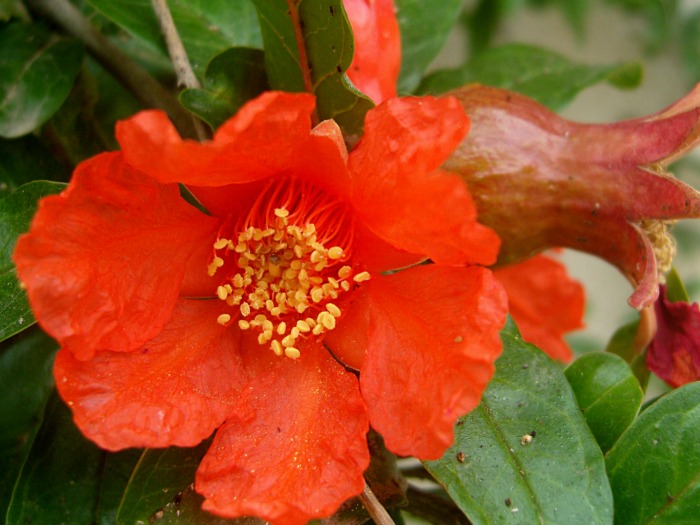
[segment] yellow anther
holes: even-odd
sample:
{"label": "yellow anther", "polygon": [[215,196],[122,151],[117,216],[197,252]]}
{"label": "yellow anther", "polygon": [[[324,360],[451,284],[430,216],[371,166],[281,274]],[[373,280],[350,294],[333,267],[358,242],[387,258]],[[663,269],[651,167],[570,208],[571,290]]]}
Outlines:
{"label": "yellow anther", "polygon": [[302,247],[299,245],[295,245],[293,249],[295,256],[300,259],[304,256],[304,253]]}
{"label": "yellow anther", "polygon": [[297,270],[296,270],[292,268],[289,268],[284,272],[283,277],[288,280],[292,280],[296,278],[297,276]]}
{"label": "yellow anther", "polygon": [[293,347],[286,347],[284,351],[285,355],[290,358],[295,359],[299,358],[300,356],[300,351],[297,349]]}
{"label": "yellow anther", "polygon": [[249,330],[251,327],[250,323],[248,321],[244,320],[239,320],[238,323],[239,328],[242,330]]}
{"label": "yellow anther", "polygon": [[216,267],[219,268],[223,266],[224,264],[224,260],[221,258],[217,256],[216,255],[213,259],[211,264]]}
{"label": "yellow anther", "polygon": [[277,327],[277,333],[280,335],[284,335],[287,327],[285,322],[283,321],[279,323],[279,324]]}
{"label": "yellow anther", "polygon": [[334,329],[336,325],[336,321],[335,317],[328,312],[324,311],[319,313],[317,317],[317,322],[325,328],[325,329],[330,330]]}
{"label": "yellow anther", "polygon": [[217,317],[217,323],[222,324],[220,325],[225,325],[230,322],[231,318],[232,317],[228,314],[222,314]]}
{"label": "yellow anther", "polygon": [[278,340],[272,340],[270,347],[276,355],[280,356],[284,354],[284,350],[281,344]]}
{"label": "yellow anther", "polygon": [[213,244],[214,249],[218,250],[222,249],[228,245],[229,241],[229,240],[224,238],[220,238]]}
{"label": "yellow anther", "polygon": [[276,208],[274,211],[275,216],[282,218],[288,217],[289,213],[287,209],[281,208]]}
{"label": "yellow anther", "polygon": [[300,334],[300,331],[296,326],[291,328],[290,334],[294,339],[298,338]]}
{"label": "yellow anther", "polygon": [[273,331],[271,330],[264,330],[262,334],[264,337],[266,342],[271,340],[273,336]]}
{"label": "yellow anther", "polygon": [[218,286],[217,291],[217,295],[220,300],[226,300],[229,294],[228,290],[223,286]]}
{"label": "yellow anther", "polygon": [[313,328],[317,325],[316,320],[310,317],[309,317],[305,319],[305,322],[312,328]]}
{"label": "yellow anther", "polygon": [[318,287],[314,287],[311,291],[310,294],[311,298],[314,303],[317,303],[323,300],[324,296],[324,293],[322,288]]}
{"label": "yellow anther", "polygon": [[353,276],[353,281],[357,282],[355,283],[360,283],[369,280],[371,276],[370,276],[369,272],[365,271],[357,274]]}
{"label": "yellow anther", "polygon": [[286,347],[290,347],[294,345],[296,337],[295,339],[292,335],[288,335],[283,338],[281,342],[282,346]]}
{"label": "yellow anther", "polygon": [[338,271],[338,277],[342,279],[346,278],[347,277],[351,274],[352,270],[353,269],[349,266],[342,266]]}
{"label": "yellow anther", "polygon": [[337,246],[332,246],[328,251],[328,257],[331,259],[336,260],[342,258],[343,254],[343,250],[341,247]]}
{"label": "yellow anther", "polygon": [[304,303],[299,303],[295,306],[295,310],[300,314],[302,314],[308,307],[308,305]]}
{"label": "yellow anther", "polygon": [[329,277],[328,280],[329,283],[336,289],[340,287],[339,282],[335,279],[331,277]]}
{"label": "yellow anther", "polygon": [[246,302],[245,302],[240,305],[240,311],[243,316],[246,317],[251,314],[251,310],[250,305]]}
{"label": "yellow anther", "polygon": [[272,331],[273,329],[273,323],[268,319],[266,319],[262,321],[262,325],[261,325],[264,331]]}
{"label": "yellow anther", "polygon": [[270,262],[268,266],[268,270],[269,274],[273,277],[278,277],[282,274],[281,267],[278,265],[271,262]]}
{"label": "yellow anther", "polygon": [[350,283],[346,281],[343,281],[339,284],[341,284],[341,288],[345,291],[349,291],[350,289]]}
{"label": "yellow anther", "polygon": [[311,329],[310,325],[305,321],[303,320],[298,320],[296,324],[296,329],[297,327],[300,332],[309,332]]}
{"label": "yellow anther", "polygon": [[267,343],[268,339],[266,339],[265,334],[266,333],[260,333],[258,336],[257,340],[260,345],[265,345],[263,344]]}
{"label": "yellow anther", "polygon": [[324,330],[324,326],[320,324],[316,324],[313,328],[312,330],[312,334],[315,335],[320,335]]}
{"label": "yellow anther", "polygon": [[282,308],[278,306],[276,306],[270,310],[271,315],[272,315],[276,317],[280,316],[283,312]]}
{"label": "yellow anther", "polygon": [[311,254],[310,257],[310,261],[315,264],[320,262],[322,259],[322,254],[318,251],[314,250]]}
{"label": "yellow anther", "polygon": [[335,304],[331,303],[327,303],[326,305],[326,309],[332,316],[337,318],[341,316],[341,311]]}

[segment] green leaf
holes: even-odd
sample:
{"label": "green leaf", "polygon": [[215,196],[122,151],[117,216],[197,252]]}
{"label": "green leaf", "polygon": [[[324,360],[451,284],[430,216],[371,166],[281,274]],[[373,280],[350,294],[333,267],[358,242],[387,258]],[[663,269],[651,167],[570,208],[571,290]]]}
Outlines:
{"label": "green leaf", "polygon": [[311,76],[311,91],[317,96],[317,110],[320,120],[335,119],[347,136],[357,138],[361,137],[366,112],[373,106],[371,100],[355,89],[345,74],[351,63],[354,49],[351,29],[341,0],[301,0],[298,7],[299,21],[303,33],[304,45],[308,63],[302,65],[295,35],[295,27],[286,2],[282,0],[253,0],[258,12],[265,44],[265,57],[268,76],[272,88],[295,92],[306,91],[302,67],[308,69]]}
{"label": "green leaf", "polygon": [[15,486],[15,482],[22,469],[43,419],[44,410],[53,386],[52,366],[57,344],[39,329],[32,329],[25,332],[12,339],[0,344],[0,420],[2,424],[0,430],[0,520],[6,516]]}
{"label": "green leaf", "polygon": [[609,353],[593,352],[580,357],[565,370],[566,377],[572,387],[581,410],[591,430],[603,452],[608,451],[637,416],[643,397],[643,390],[629,366],[621,357]]}
{"label": "green leaf", "polygon": [[[174,21],[196,74],[201,78],[207,65],[214,56],[232,46],[261,47],[262,43],[258,22],[252,3],[248,0],[169,0],[169,5]],[[86,0],[98,11],[135,36],[140,38],[166,57],[167,53],[159,25],[152,7],[151,0],[124,0],[117,2],[113,0]]]}
{"label": "green leaf", "polygon": [[129,483],[134,469],[143,453],[142,449],[129,449],[115,453],[107,454],[101,474],[101,482],[99,492],[99,500],[96,511],[97,525],[112,525],[116,524],[118,510],[125,490]]}
{"label": "green leaf", "polygon": [[260,49],[242,48],[231,48],[213,58],[207,67],[204,78],[204,89],[185,89],[180,96],[180,101],[188,109],[207,123],[214,131],[225,121],[237,112],[240,107],[248,100],[255,97],[267,88],[267,80],[264,64],[264,54]]}
{"label": "green leaf", "polygon": [[606,352],[617,355],[630,364],[632,370],[643,390],[646,390],[649,381],[650,373],[646,365],[646,350],[640,353],[635,342],[640,323],[639,319],[621,327],[613,334],[606,348]]}
{"label": "green leaf", "polygon": [[427,2],[423,0],[396,0],[397,16],[401,34],[402,48],[402,61],[398,84],[398,93],[411,93],[417,88],[426,69],[439,53],[443,47],[450,31],[458,20],[463,4],[462,0],[442,0],[438,2]]}
{"label": "green leaf", "polygon": [[528,96],[555,110],[560,109],[571,101],[581,90],[606,80],[619,88],[627,89],[638,86],[642,77],[641,64],[629,63],[609,66],[576,64],[555,52],[523,44],[510,44],[485,51],[459,69],[438,71],[427,77],[418,89],[422,93],[441,93],[472,82],[476,82],[512,90]]}
{"label": "green leaf", "polygon": [[123,494],[117,514],[117,523],[121,525],[131,525],[139,522],[148,523],[152,516],[159,512],[163,512],[167,506],[176,507],[181,497],[181,493],[194,481],[195,472],[204,454],[210,445],[210,441],[205,441],[198,446],[193,448],[172,447],[160,450],[150,449],[143,452],[131,475],[130,480]]}
{"label": "green leaf", "polygon": [[427,467],[474,524],[509,523],[607,524],[612,522],[612,497],[606,475],[602,453],[590,432],[576,402],[574,395],[559,366],[532,345],[524,342],[511,323],[502,333],[504,348],[503,354],[496,364],[496,372],[478,408],[457,422],[455,442],[442,459],[425,463]]}
{"label": "green leaf", "polygon": [[669,302],[690,302],[689,296],[684,284],[678,272],[673,266],[666,276],[666,295]]}
{"label": "green leaf", "polygon": [[24,185],[11,194],[0,201],[0,341],[5,339],[32,325],[35,321],[26,297],[17,280],[15,268],[11,258],[18,236],[27,231],[36,210],[38,200],[42,197],[60,192],[65,186],[64,184],[44,181],[36,181]]}
{"label": "green leaf", "polygon": [[696,523],[700,514],[700,414],[700,382],[695,382],[675,390],[661,398],[645,410],[608,453],[606,458],[609,477],[615,499],[615,523],[621,525],[632,525],[653,523],[657,525],[688,525]]}
{"label": "green leaf", "polygon": [[0,140],[0,185],[0,198],[7,196],[23,184],[35,180],[67,180],[69,173],[65,166],[59,163],[48,149],[35,136],[29,135],[18,139],[8,140]]}
{"label": "green leaf", "polygon": [[46,121],[57,111],[68,95],[81,65],[83,56],[83,47],[78,41],[70,39],[59,39],[54,37],[42,26],[35,24],[11,23],[0,28],[0,137],[15,138],[30,133]]}
{"label": "green leaf", "polygon": [[73,423],[70,411],[55,394],[49,401],[46,410],[44,423],[37,436],[16,486],[9,509],[7,524],[54,525],[58,523],[87,524],[93,523],[99,490],[99,475],[105,453],[84,438]]}

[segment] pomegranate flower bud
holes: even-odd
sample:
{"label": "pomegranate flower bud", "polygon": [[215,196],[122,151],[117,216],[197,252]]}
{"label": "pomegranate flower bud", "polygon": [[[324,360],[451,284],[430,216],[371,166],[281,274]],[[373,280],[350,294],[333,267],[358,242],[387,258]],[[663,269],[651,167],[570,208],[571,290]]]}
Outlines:
{"label": "pomegranate flower bud", "polygon": [[700,85],[669,108],[648,117],[601,125],[576,123],[563,119],[533,100],[506,90],[472,84],[451,93],[461,101],[472,122],[472,130],[444,166],[448,170],[459,173],[467,183],[478,208],[480,222],[494,228],[503,241],[498,264],[507,264],[528,258],[550,247],[569,247],[599,256],[619,268],[636,288],[628,303],[638,309],[652,304],[658,295],[659,278],[670,266],[675,250],[675,243],[666,230],[675,219],[700,217],[700,194],[668,173],[665,168],[700,142]]}

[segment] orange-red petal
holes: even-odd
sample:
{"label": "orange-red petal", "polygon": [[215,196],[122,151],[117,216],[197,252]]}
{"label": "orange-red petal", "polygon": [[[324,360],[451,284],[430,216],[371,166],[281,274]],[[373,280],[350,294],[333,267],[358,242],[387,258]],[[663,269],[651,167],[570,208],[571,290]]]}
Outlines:
{"label": "orange-red petal", "polygon": [[300,359],[280,358],[253,342],[246,348],[253,377],[242,393],[235,411],[237,417],[231,419],[219,430],[210,449],[202,461],[196,476],[196,490],[205,496],[204,509],[227,518],[254,514],[277,525],[303,525],[311,519],[329,516],[347,499],[360,493],[363,487],[363,472],[370,462],[365,438],[368,428],[366,409],[360,396],[356,378],[341,367],[318,343],[309,341],[301,350]]}
{"label": "orange-red petal", "polygon": [[61,194],[43,199],[28,234],[19,239],[14,256],[20,278],[25,285],[36,316],[43,328],[79,359],[90,359],[97,350],[129,351],[137,348],[158,333],[169,319],[179,293],[186,263],[195,249],[216,230],[217,222],[201,213],[181,199],[177,185],[160,185],[125,164],[120,152],[98,155],[79,165],[67,190]]}
{"label": "orange-red petal", "polygon": [[359,219],[373,232],[397,248],[413,253],[425,255],[440,263],[449,264],[492,264],[496,258],[499,241],[494,231],[476,222],[476,209],[466,188],[459,178],[438,169],[468,131],[469,121],[456,99],[437,99],[427,97],[388,100],[368,113],[365,125],[365,134],[356,148],[350,155],[349,166],[353,182],[353,201],[357,209]]}
{"label": "orange-red petal", "polygon": [[393,0],[344,0],[344,6],[353,31],[355,46],[352,62],[347,72],[348,76],[358,89],[367,95],[377,104],[385,100],[396,96],[396,89],[401,63],[401,48],[400,33]]}
{"label": "orange-red petal", "polygon": [[179,135],[164,113],[157,111],[145,111],[117,124],[116,135],[128,162],[163,183],[178,182],[195,186],[218,186],[244,183],[262,179],[285,171],[309,140],[311,125],[311,116],[315,103],[312,95],[277,92],[267,92],[244,105],[237,114],[221,126],[211,141],[204,143],[181,139]]}
{"label": "orange-red petal", "polygon": [[[384,438],[388,448],[399,455],[413,455],[423,459],[437,459],[452,444],[454,420],[476,407],[494,371],[494,363],[502,349],[499,332],[505,321],[507,301],[504,291],[489,270],[477,267],[461,268],[424,265],[364,282],[351,309],[367,310],[367,316],[349,312],[336,329],[338,337],[358,331],[368,334],[366,338],[349,339],[348,344],[367,344],[360,372],[361,392],[368,406],[371,424]],[[342,359],[352,348],[330,347]]]}
{"label": "orange-red petal", "polygon": [[563,337],[566,333],[583,327],[583,319],[585,304],[585,293],[583,287],[569,276],[564,265],[548,256],[540,255],[520,263],[496,270],[495,275],[504,287],[508,295],[510,313],[521,331],[523,338],[541,349],[553,358],[565,362],[571,361],[573,353]]}
{"label": "orange-red petal", "polygon": [[179,302],[169,323],[161,333],[132,353],[100,352],[91,361],[77,361],[69,351],[61,350],[57,356],[54,373],[59,394],[73,410],[75,422],[84,434],[103,448],[115,450],[131,447],[193,446],[210,435],[228,417],[247,378],[237,351],[239,331],[224,328],[215,321],[221,310],[216,301],[183,301]]}

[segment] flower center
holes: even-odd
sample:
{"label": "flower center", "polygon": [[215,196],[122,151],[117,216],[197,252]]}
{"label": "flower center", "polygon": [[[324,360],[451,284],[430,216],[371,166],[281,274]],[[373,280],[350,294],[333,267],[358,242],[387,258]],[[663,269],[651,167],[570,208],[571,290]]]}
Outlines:
{"label": "flower center", "polygon": [[[245,220],[230,229],[224,225],[213,245],[213,253],[208,268],[209,276],[224,276],[216,290],[217,297],[231,307],[216,320],[225,327],[236,321],[240,330],[254,330],[258,332],[258,343],[269,346],[274,353],[295,359],[300,356],[298,341],[309,336],[318,336],[334,328],[342,312],[333,301],[353,286],[370,278],[369,272],[355,272],[349,262],[351,254],[352,228],[346,207],[339,201],[331,200],[322,190],[294,181],[276,181],[275,187],[271,184],[261,193]],[[230,230],[235,235],[226,235],[223,230]]]}

